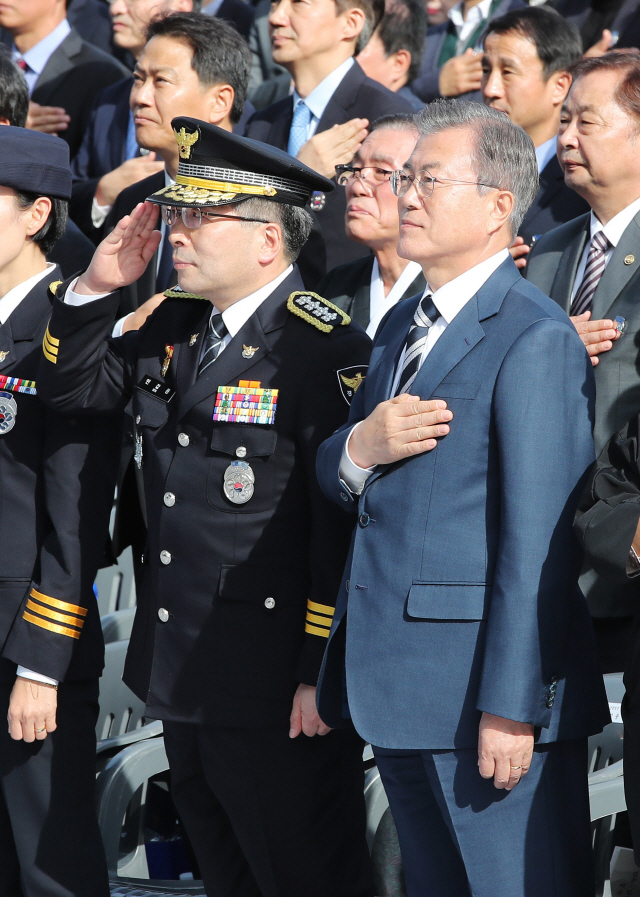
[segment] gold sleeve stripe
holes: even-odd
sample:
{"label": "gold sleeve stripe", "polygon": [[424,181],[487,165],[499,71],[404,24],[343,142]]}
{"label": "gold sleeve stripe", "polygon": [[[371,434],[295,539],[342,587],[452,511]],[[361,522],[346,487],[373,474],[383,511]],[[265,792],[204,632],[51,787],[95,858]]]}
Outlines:
{"label": "gold sleeve stripe", "polygon": [[50,334],[49,327],[47,326],[45,334],[45,338],[50,342],[53,347],[59,347],[59,339],[55,338]]}
{"label": "gold sleeve stripe", "polygon": [[321,604],[308,600],[307,604],[308,610],[319,613],[324,614],[328,616],[333,617],[335,611],[334,607]]}
{"label": "gold sleeve stripe", "polygon": [[43,353],[46,359],[55,364],[57,363],[57,357],[49,352],[46,347],[46,345],[43,341]]}
{"label": "gold sleeve stripe", "polygon": [[87,608],[70,604],[43,594],[38,591],[33,587],[29,595],[41,602],[66,613],[77,614],[83,617],[87,615]]}
{"label": "gold sleeve stripe", "polygon": [[82,630],[84,623],[84,619],[54,611],[29,599],[26,605],[28,609],[48,618],[52,619],[60,623],[67,625],[75,626]]}
{"label": "gold sleeve stripe", "polygon": [[47,333],[45,333],[43,343],[49,351],[53,354],[57,356],[59,350],[57,346],[52,343]]}
{"label": "gold sleeve stripe", "polygon": [[306,618],[307,622],[318,624],[325,626],[330,629],[332,622],[331,618],[318,616],[309,612],[308,611]]}
{"label": "gold sleeve stripe", "polygon": [[311,634],[328,638],[330,633],[330,629],[321,629],[312,625],[308,623],[305,626],[305,632]]}
{"label": "gold sleeve stripe", "polygon": [[80,632],[72,629],[55,624],[34,616],[25,611],[22,618],[42,628],[58,634],[66,635],[67,636],[78,639],[80,636]]}

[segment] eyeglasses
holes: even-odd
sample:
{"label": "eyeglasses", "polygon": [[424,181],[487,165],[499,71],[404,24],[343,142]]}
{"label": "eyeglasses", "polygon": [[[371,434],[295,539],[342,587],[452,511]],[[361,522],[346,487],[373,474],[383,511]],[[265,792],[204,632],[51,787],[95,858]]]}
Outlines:
{"label": "eyeglasses", "polygon": [[[355,167],[351,165],[342,164],[336,166],[337,184],[344,186],[353,181],[356,177],[370,185],[378,186],[390,179],[394,172],[373,166]],[[367,171],[371,173],[365,175]]]}
{"label": "eyeglasses", "polygon": [[190,229],[196,229],[200,227],[203,218],[207,220],[219,219],[261,223],[273,223],[263,219],[230,215],[217,214],[206,209],[202,209],[197,207],[180,207],[163,205],[161,208],[161,217],[164,224],[170,227],[177,221],[180,215],[185,226]]}
{"label": "eyeglasses", "polygon": [[397,197],[401,197],[408,193],[412,186],[415,186],[417,194],[423,198],[428,198],[433,194],[436,182],[446,186],[453,184],[483,186],[492,189],[501,189],[496,186],[477,182],[471,182],[460,180],[434,177],[427,171],[420,171],[417,175],[409,174],[403,171],[394,171],[391,175],[390,180],[392,191]]}

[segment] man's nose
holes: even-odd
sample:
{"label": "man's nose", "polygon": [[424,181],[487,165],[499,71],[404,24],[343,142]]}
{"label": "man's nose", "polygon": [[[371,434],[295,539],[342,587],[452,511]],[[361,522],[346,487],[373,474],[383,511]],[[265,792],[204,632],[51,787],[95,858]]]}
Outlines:
{"label": "man's nose", "polygon": [[273,28],[288,25],[288,6],[285,0],[280,0],[280,2],[273,2],[269,13],[268,20],[269,25]]}
{"label": "man's nose", "polygon": [[501,97],[504,95],[504,88],[502,79],[498,72],[491,71],[487,74],[482,76],[482,84],[481,88],[483,97],[489,99]]}

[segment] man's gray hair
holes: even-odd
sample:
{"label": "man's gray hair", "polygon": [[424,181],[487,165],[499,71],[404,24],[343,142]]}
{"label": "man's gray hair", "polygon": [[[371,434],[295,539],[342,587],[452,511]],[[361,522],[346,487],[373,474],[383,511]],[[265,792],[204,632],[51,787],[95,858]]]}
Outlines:
{"label": "man's gray hair", "polygon": [[238,205],[238,215],[246,217],[261,218],[280,225],[283,235],[285,256],[290,263],[295,262],[310,234],[313,222],[310,213],[303,208],[256,197],[244,201]]}
{"label": "man's gray hair", "polygon": [[[478,182],[512,192],[514,199],[514,206],[510,219],[511,235],[515,238],[526,213],[535,197],[539,186],[539,177],[534,145],[531,139],[521,127],[516,125],[503,113],[482,104],[446,99],[438,99],[424,107],[415,117],[415,122],[421,137],[432,135],[451,129],[471,129],[476,137],[472,158]],[[477,187],[481,194],[487,191],[487,187]]]}

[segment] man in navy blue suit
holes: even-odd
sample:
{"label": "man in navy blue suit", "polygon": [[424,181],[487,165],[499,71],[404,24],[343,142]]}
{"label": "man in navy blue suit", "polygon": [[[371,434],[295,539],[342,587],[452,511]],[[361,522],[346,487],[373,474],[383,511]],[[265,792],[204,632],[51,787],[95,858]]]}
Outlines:
{"label": "man in navy blue suit", "polygon": [[317,472],[325,495],[359,515],[319,684],[319,712],[326,725],[344,726],[349,715],[359,734],[372,743],[398,831],[409,897],[533,897],[586,897],[593,892],[587,776],[587,735],[599,731],[609,718],[588,611],[577,586],[581,557],[571,529],[576,503],[594,456],[592,436],[594,385],[590,361],[573,326],[557,305],[521,277],[507,250],[539,185],[535,153],[530,138],[499,111],[472,103],[439,100],[415,117],[421,136],[407,164],[391,178],[401,211],[399,254],[421,263],[428,286],[423,294],[397,304],[378,331],[367,378],[356,394],[348,423],[320,447]]}

